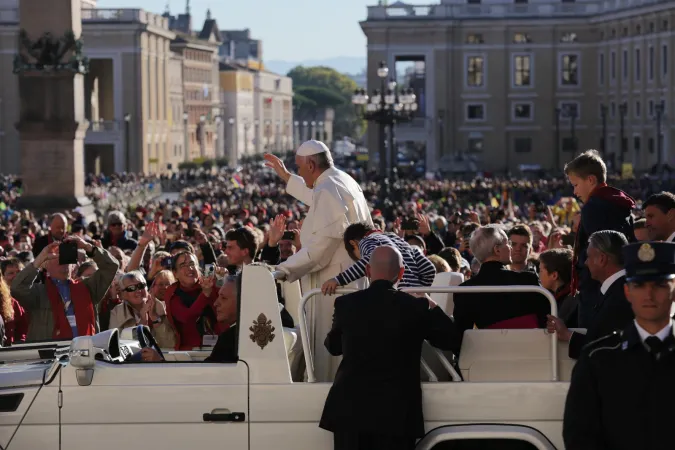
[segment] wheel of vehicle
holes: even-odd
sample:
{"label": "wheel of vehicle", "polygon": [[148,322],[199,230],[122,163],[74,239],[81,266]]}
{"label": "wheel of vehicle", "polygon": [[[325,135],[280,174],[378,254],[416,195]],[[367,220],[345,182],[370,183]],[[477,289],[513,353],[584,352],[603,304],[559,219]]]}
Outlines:
{"label": "wheel of vehicle", "polygon": [[139,325],[136,329],[136,334],[139,344],[141,348],[151,348],[155,350],[163,360],[164,357],[162,352],[153,335],[148,327],[143,325]]}

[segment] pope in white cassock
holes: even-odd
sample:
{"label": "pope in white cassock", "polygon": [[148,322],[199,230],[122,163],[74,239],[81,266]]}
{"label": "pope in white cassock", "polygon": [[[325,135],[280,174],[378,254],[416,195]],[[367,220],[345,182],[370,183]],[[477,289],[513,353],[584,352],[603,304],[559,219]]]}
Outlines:
{"label": "pope in white cassock", "polygon": [[[303,293],[322,286],[324,282],[336,276],[353,264],[344,246],[343,235],[346,228],[352,223],[365,222],[372,225],[370,211],[361,188],[353,178],[344,172],[335,168],[330,151],[322,141],[310,140],[302,144],[296,152],[295,160],[298,175],[291,174],[280,159],[270,154],[265,155],[266,165],[274,170],[287,183],[286,192],[310,207],[300,229],[301,250],[276,268],[286,274],[286,280],[291,282],[300,279]],[[311,349],[316,377],[320,381],[332,381],[339,363],[339,358],[331,356],[323,346],[324,339],[331,327],[335,296],[318,295],[308,303],[308,320]],[[349,287],[365,287],[361,285],[350,285]]]}

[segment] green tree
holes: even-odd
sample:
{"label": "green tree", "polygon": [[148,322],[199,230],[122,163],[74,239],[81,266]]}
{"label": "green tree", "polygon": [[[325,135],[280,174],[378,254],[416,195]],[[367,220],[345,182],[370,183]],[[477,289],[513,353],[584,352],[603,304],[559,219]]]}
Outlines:
{"label": "green tree", "polygon": [[332,108],[335,112],[335,119],[333,127],[334,139],[346,136],[354,136],[358,125],[364,128],[364,124],[358,123],[354,108],[351,102],[351,98],[354,92],[358,87],[354,81],[346,75],[342,74],[331,68],[322,66],[310,67],[299,66],[292,69],[287,75],[293,80],[294,96],[294,104],[296,119],[300,121],[320,119],[321,115],[326,108]]}

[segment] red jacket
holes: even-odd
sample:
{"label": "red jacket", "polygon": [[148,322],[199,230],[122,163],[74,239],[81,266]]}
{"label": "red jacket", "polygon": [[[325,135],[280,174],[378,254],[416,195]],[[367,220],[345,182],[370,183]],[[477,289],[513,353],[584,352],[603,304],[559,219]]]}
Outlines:
{"label": "red jacket", "polygon": [[[207,307],[212,307],[218,295],[218,290],[214,287],[210,297],[206,297],[201,291],[201,287],[197,285],[191,290],[183,289],[185,292],[195,294],[199,292],[197,299],[190,307],[186,307],[176,293],[179,283],[177,282],[168,287],[164,297],[166,306],[167,318],[172,326],[176,333],[176,350],[192,350],[193,348],[202,346],[202,336],[197,327],[197,321],[202,315]],[[214,324],[214,334],[221,334],[224,330],[223,325],[219,324]]]}
{"label": "red jacket", "polygon": [[[70,281],[70,295],[75,315],[78,334],[80,336],[91,336],[96,334],[96,317],[94,307],[89,289],[82,282]],[[46,282],[47,293],[50,301],[54,322],[53,338],[57,339],[73,339],[73,333],[65,313],[63,301],[57,287],[51,279],[47,277]]]}
{"label": "red jacket", "polygon": [[9,345],[21,342],[25,342],[29,324],[29,319],[26,312],[16,299],[12,298],[12,303],[14,314],[13,319],[5,322],[5,331],[6,343]]}

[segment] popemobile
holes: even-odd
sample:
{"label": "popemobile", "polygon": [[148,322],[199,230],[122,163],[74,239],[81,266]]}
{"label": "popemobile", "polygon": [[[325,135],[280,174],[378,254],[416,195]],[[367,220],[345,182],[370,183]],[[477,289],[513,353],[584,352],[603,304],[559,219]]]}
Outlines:
{"label": "popemobile", "polygon": [[[300,330],[283,329],[281,323],[274,273],[262,266],[245,266],[239,289],[238,361],[234,363],[203,363],[210,351],[163,351],[163,363],[138,362],[132,357],[145,347],[157,347],[148,328],[142,327],[75,338],[70,342],[26,344],[0,349],[0,449],[116,450],[138,445],[160,449],[227,448],[231,450],[262,450],[333,449],[332,434],[317,427],[331,383],[316,382],[306,331],[316,290],[301,296],[298,283],[282,283],[283,294]],[[562,423],[565,401],[574,360],[568,359],[566,345],[542,329],[519,330],[470,330],[465,333],[459,358],[426,345],[420,366],[423,382],[423,397],[427,434],[417,445],[418,450],[462,448],[467,444],[482,449],[514,448],[547,450],[563,448]],[[538,292],[551,304],[551,314],[557,314],[554,296],[538,286],[480,287],[451,287],[440,273],[431,288],[406,289],[411,292],[433,292],[432,298],[449,313],[453,312],[449,292]]]}

